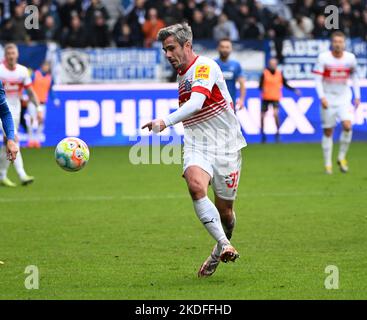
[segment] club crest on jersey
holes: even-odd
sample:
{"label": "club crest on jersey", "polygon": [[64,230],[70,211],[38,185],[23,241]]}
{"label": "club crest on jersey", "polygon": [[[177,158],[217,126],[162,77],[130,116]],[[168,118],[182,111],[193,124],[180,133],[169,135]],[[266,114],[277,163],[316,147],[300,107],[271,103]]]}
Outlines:
{"label": "club crest on jersey", "polygon": [[195,70],[195,80],[200,79],[208,80],[209,79],[210,67],[209,65],[198,65]]}
{"label": "club crest on jersey", "polygon": [[185,90],[186,91],[191,91],[191,83],[187,78],[184,84]]}

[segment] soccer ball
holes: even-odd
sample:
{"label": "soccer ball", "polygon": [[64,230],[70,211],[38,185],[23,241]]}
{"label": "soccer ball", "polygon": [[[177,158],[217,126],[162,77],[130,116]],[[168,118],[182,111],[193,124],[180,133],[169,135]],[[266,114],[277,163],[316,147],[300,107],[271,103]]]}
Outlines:
{"label": "soccer ball", "polygon": [[78,171],[82,169],[86,165],[89,160],[89,149],[86,143],[79,138],[71,137],[67,137],[59,142],[55,150],[55,158],[58,165],[63,169],[67,171]]}

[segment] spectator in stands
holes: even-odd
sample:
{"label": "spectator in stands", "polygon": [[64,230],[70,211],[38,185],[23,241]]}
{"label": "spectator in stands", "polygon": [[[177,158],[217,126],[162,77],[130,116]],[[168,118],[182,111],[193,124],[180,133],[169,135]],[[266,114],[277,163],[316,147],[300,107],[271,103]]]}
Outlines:
{"label": "spectator in stands", "polygon": [[114,40],[117,47],[131,47],[135,46],[132,36],[131,31],[131,29],[129,25],[126,21],[122,20],[117,24],[115,25],[114,36]]}
{"label": "spectator in stands", "polygon": [[102,3],[101,0],[91,0],[90,6],[87,9],[85,15],[85,24],[86,28],[90,28],[94,26],[95,21],[95,17],[97,13],[101,13],[105,21],[109,20],[109,15],[106,9]]}
{"label": "spectator in stands", "polygon": [[100,11],[95,11],[94,16],[94,20],[90,26],[86,29],[87,31],[87,46],[94,47],[98,47],[102,48],[107,47],[110,45],[110,36],[108,26],[104,17],[103,13]]}
{"label": "spectator in stands", "polygon": [[195,9],[193,13],[192,23],[191,24],[191,28],[193,33],[193,37],[196,39],[211,39],[212,37],[212,30],[209,25],[204,18],[203,12],[198,9]]}
{"label": "spectator in stands", "polygon": [[170,25],[181,22],[183,21],[184,17],[183,11],[179,9],[179,7],[170,0],[163,0],[162,16],[166,25]]}
{"label": "spectator in stands", "polygon": [[86,36],[84,28],[82,24],[81,20],[77,14],[74,14],[74,15],[71,19],[70,25],[71,24],[70,28],[67,28],[62,40],[62,46],[65,47],[80,48],[84,48],[86,45]]}
{"label": "spectator in stands", "polygon": [[133,42],[140,46],[142,46],[144,41],[144,36],[142,30],[142,25],[144,24],[145,20],[146,11],[144,6],[145,4],[145,0],[135,0],[135,4],[132,10],[127,17],[127,21],[131,29],[131,33],[133,37]]}
{"label": "spectator in stands", "polygon": [[325,26],[325,21],[326,19],[324,15],[322,14],[321,14],[316,17],[314,29],[313,28],[312,34],[314,38],[329,38],[330,36],[330,32]]}
{"label": "spectator in stands", "polygon": [[[213,30],[216,25],[218,21],[217,17],[215,13],[215,9],[214,6],[211,5],[206,2],[205,2],[202,9],[206,23],[210,29],[211,30]],[[212,32],[211,33],[212,35]]]}
{"label": "spectator in stands", "polygon": [[77,15],[80,17],[82,16],[82,9],[81,0],[66,0],[66,1],[59,9],[59,14],[61,22],[63,28],[68,27],[70,27],[72,21],[74,16]]}
{"label": "spectator in stands", "polygon": [[296,14],[295,18],[290,21],[290,25],[291,35],[296,38],[300,39],[311,38],[313,27],[314,27],[311,18],[310,18],[298,13],[299,14]]}
{"label": "spectator in stands", "polygon": [[269,25],[267,34],[268,38],[273,40],[275,48],[277,61],[278,59],[279,63],[283,63],[283,56],[282,52],[283,48],[283,39],[289,36],[289,33],[288,24],[286,20],[280,16],[276,16],[272,19],[272,23]]}
{"label": "spectator in stands", "polygon": [[158,12],[156,8],[150,8],[148,12],[147,19],[144,23],[142,28],[144,35],[144,46],[147,47],[151,47],[153,43],[157,40],[157,35],[160,29],[166,26],[163,20],[158,17]]}
{"label": "spectator in stands", "polygon": [[228,38],[232,41],[237,41],[239,38],[239,34],[237,29],[233,21],[229,20],[227,16],[226,15],[222,13],[219,17],[218,22],[214,29],[213,35],[215,40],[219,41],[220,40],[224,38]]}
{"label": "spectator in stands", "polygon": [[13,20],[12,19],[8,19],[4,21],[1,29],[0,40],[7,42],[13,42],[14,40],[14,34],[13,30],[14,30]]}
{"label": "spectator in stands", "polygon": [[28,41],[31,39],[30,38],[25,27],[25,3],[21,3],[15,7],[14,16],[11,18],[12,20],[13,29],[12,27],[13,37],[14,41],[18,41],[23,42]]}
{"label": "spectator in stands", "polygon": [[59,31],[54,18],[52,15],[48,15],[45,19],[42,27],[43,33],[44,35],[43,40],[48,41],[58,41],[59,39]]}
{"label": "spectator in stands", "polygon": [[240,32],[240,35],[241,39],[261,39],[263,35],[263,31],[261,26],[257,21],[255,17],[252,16],[247,19]]}

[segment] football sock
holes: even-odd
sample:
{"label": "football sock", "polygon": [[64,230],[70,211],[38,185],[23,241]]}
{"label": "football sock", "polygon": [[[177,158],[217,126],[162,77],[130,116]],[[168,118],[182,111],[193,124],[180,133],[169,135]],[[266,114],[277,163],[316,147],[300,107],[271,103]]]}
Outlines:
{"label": "football sock", "polygon": [[36,140],[40,142],[41,140],[41,136],[43,132],[44,128],[44,124],[42,123],[43,124],[38,124],[36,134]]}
{"label": "football sock", "polygon": [[340,138],[340,145],[338,157],[338,160],[344,160],[346,157],[347,152],[349,148],[350,144],[352,140],[352,130],[346,131],[344,129],[341,133]]}
{"label": "football sock", "polygon": [[20,150],[19,151],[17,154],[16,159],[14,162],[14,166],[17,173],[20,179],[23,180],[27,177],[27,175],[24,169],[23,161],[22,156]]}
{"label": "football sock", "polygon": [[206,196],[198,200],[193,200],[195,211],[199,219],[212,237],[216,240],[221,248],[224,244],[228,244],[229,242],[224,232],[221,222],[219,213],[217,209],[210,199]]}
{"label": "football sock", "polygon": [[7,176],[7,171],[11,161],[7,160],[6,148],[5,145],[3,145],[0,150],[0,178],[1,180],[6,178]]}
{"label": "football sock", "polygon": [[[224,231],[228,240],[231,240],[232,236],[232,233],[234,229],[236,222],[236,216],[234,210],[233,212],[233,219],[231,224],[229,228],[226,225],[222,224],[223,228]],[[214,251],[215,256],[219,257],[221,252],[221,250],[222,248],[217,244]]]}
{"label": "football sock", "polygon": [[332,164],[332,154],[333,144],[333,140],[332,136],[328,137],[325,135],[323,135],[322,140],[322,147],[325,165],[326,166],[331,166]]}

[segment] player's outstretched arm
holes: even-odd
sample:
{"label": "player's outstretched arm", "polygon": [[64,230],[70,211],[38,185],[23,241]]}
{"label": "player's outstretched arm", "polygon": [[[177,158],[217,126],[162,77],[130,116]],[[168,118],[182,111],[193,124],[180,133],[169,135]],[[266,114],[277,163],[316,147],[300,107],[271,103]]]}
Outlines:
{"label": "player's outstretched arm", "polygon": [[156,119],[144,125],[141,129],[148,128],[150,132],[152,130],[155,132],[159,132],[163,130],[168,126],[172,126],[187,119],[192,115],[201,109],[203,105],[206,98],[204,94],[197,92],[192,92],[189,100],[186,102],[179,108],[174,112],[169,115],[163,119]]}

